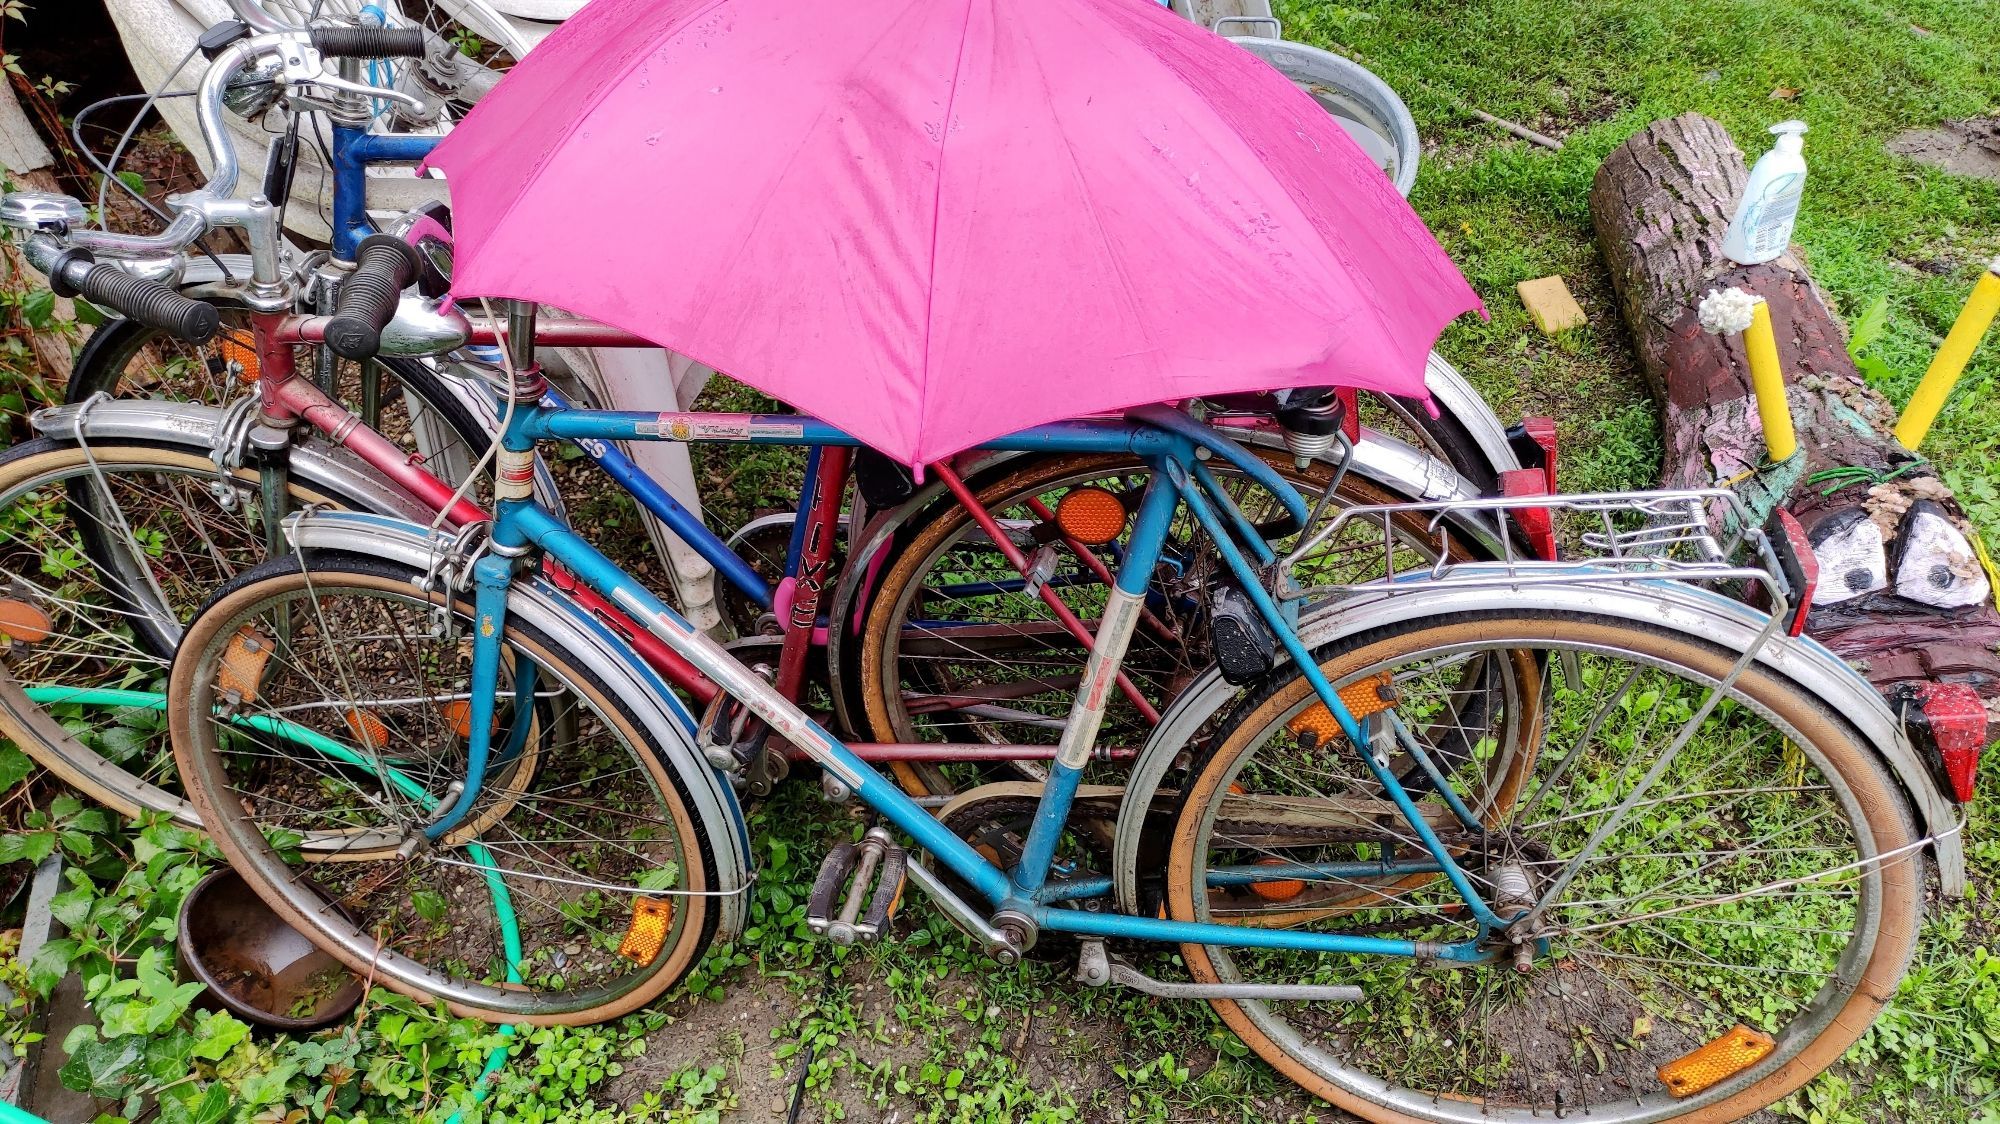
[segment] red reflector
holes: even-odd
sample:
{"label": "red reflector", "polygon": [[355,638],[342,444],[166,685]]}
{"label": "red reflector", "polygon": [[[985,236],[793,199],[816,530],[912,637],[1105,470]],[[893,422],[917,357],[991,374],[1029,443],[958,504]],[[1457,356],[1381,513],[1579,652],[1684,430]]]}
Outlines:
{"label": "red reflector", "polygon": [[1341,423],[1342,431],[1349,441],[1357,443],[1361,440],[1361,424],[1359,416],[1358,391],[1352,387],[1336,387],[1334,392],[1336,399],[1342,408]]}
{"label": "red reflector", "polygon": [[[1508,509],[1522,531],[1532,552],[1541,560],[1554,561],[1556,556],[1556,543],[1551,510],[1545,506]],[[1501,472],[1499,482],[1502,495],[1508,497],[1543,496],[1549,494],[1542,469],[1525,468]]]}
{"label": "red reflector", "polygon": [[1974,796],[1978,763],[1987,738],[1987,713],[1978,693],[1967,684],[1928,682],[1905,686],[1899,690],[1902,715],[1907,729],[1920,748],[1929,752],[1953,799],[1962,804]]}
{"label": "red reflector", "polygon": [[1558,494],[1557,477],[1557,462],[1558,442],[1555,422],[1549,417],[1524,416],[1521,425],[1522,430],[1532,442],[1542,450],[1542,469],[1548,494]]}
{"label": "red reflector", "polygon": [[1817,557],[1805,532],[1789,511],[1778,508],[1765,529],[1791,591],[1791,615],[1787,623],[1787,636],[1797,637],[1803,633],[1816,589],[1819,568]]}

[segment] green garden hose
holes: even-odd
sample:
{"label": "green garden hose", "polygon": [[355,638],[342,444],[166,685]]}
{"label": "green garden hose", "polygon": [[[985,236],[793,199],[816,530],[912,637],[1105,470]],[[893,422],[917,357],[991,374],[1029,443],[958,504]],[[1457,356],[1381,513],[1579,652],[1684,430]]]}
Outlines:
{"label": "green garden hose", "polygon": [[[523,982],[517,966],[523,956],[516,913],[495,857],[483,844],[473,843],[466,848],[484,874],[502,936],[509,983]],[[164,711],[167,705],[164,694],[117,689],[44,686],[27,688],[24,694],[39,706],[60,703],[84,706],[115,707]],[[262,716],[239,716],[229,719],[234,724],[302,744],[340,762],[368,770],[369,762],[342,744],[312,730],[286,720]],[[506,1064],[509,1046],[503,1045],[491,1051],[473,1088],[475,1104],[485,1102],[493,1076]],[[400,771],[389,768],[385,779],[398,791],[428,811],[437,803],[421,786]],[[48,1122],[0,1101],[0,1124],[50,1124]],[[501,1036],[511,1040],[516,1030],[510,1023],[497,1028]],[[445,1124],[459,1124],[460,1114],[454,1113]]]}

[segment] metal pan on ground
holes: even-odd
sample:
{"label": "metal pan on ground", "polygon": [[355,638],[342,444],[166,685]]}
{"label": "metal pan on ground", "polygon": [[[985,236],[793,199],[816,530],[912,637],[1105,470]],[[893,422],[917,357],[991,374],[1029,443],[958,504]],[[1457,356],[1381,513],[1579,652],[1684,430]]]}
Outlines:
{"label": "metal pan on ground", "polygon": [[181,908],[177,953],[183,974],[207,986],[206,998],[235,1015],[260,1026],[298,1032],[318,1029],[344,1019],[354,1010],[365,990],[362,981],[274,913],[233,870],[223,869],[208,875],[188,893]]}

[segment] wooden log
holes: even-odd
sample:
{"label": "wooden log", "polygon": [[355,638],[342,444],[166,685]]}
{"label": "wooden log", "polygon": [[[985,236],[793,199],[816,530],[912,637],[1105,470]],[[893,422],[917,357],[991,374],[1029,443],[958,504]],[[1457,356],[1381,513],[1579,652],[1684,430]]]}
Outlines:
{"label": "wooden log", "polygon": [[[1897,411],[1864,382],[1846,351],[1846,333],[1796,253],[1746,268],[1722,257],[1721,242],[1748,174],[1744,159],[1721,124],[1694,113],[1650,124],[1609,155],[1595,177],[1589,200],[1595,231],[1646,377],[1661,404],[1665,452],[1662,487],[1705,486],[1730,481],[1762,514],[1782,504],[1804,524],[1822,561],[1821,595],[1807,629],[1885,690],[1929,680],[1969,683],[2000,716],[2000,629],[1991,580],[1973,545],[1977,534],[1931,465],[1906,451],[1891,435]],[[1781,465],[1765,465],[1765,447],[1741,341],[1707,333],[1697,321],[1697,304],[1708,290],[1735,285],[1765,298],[1772,314],[1801,452]],[[1938,603],[1969,599],[1976,587],[1986,592],[1974,603],[1948,608]],[[1955,547],[1942,524],[1963,536]]]}

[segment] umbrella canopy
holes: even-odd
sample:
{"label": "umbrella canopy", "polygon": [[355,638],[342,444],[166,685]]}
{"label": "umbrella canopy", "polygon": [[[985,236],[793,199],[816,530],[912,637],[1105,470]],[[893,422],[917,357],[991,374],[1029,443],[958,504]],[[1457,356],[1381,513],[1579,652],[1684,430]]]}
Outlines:
{"label": "umbrella canopy", "polygon": [[452,186],[458,295],[524,298],[592,316],[704,361],[909,463],[928,461],[1037,423],[1205,394],[1335,384],[1423,397],[1424,358],[1444,324],[1479,304],[1469,286],[1383,174],[1313,100],[1255,56],[1145,0],[595,0],[520,63],[432,155]]}

